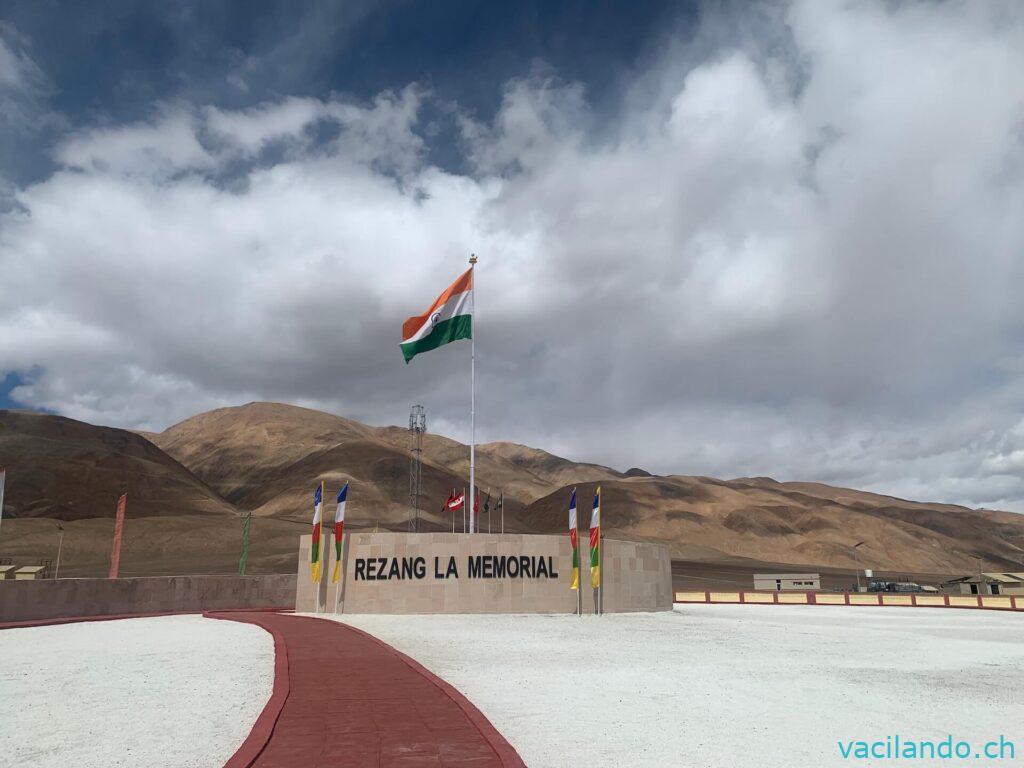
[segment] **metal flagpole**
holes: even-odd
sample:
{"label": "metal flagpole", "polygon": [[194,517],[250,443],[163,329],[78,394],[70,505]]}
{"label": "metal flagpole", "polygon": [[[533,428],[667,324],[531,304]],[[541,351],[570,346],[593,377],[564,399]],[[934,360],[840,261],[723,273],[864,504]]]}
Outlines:
{"label": "metal flagpole", "polygon": [[335,588],[336,592],[335,597],[334,614],[338,613],[339,608],[341,591],[345,578],[344,558],[345,546],[345,540],[343,537],[341,546],[342,554],[339,561],[340,577],[337,583],[335,581]]}
{"label": "metal flagpole", "polygon": [[4,489],[5,489],[6,469],[0,469],[0,523],[2,523],[3,513]]}
{"label": "metal flagpole", "polygon": [[[475,500],[475,369],[475,341],[477,329],[477,320],[475,312],[475,297],[476,293],[475,276],[475,267],[477,260],[476,254],[471,254],[469,261],[471,268],[472,301],[471,312],[471,430],[470,457],[470,498]],[[469,513],[469,533],[474,533],[475,529],[473,514],[473,508],[471,505]]]}
{"label": "metal flagpole", "polygon": [[462,506],[463,512],[463,533],[467,533],[466,508],[466,490],[464,486]]}
{"label": "metal flagpole", "polygon": [[503,488],[500,495],[501,507],[501,533],[504,534],[504,513],[503,492]]}
{"label": "metal flagpole", "polygon": [[57,525],[59,532],[59,536],[58,549],[54,574],[54,580],[59,579],[59,571],[64,533],[64,528],[58,521]]}
{"label": "metal flagpole", "polygon": [[598,614],[603,616],[603,591],[605,575],[603,565],[603,532],[604,528],[603,521],[603,501],[601,498],[600,485],[597,490],[599,508],[598,523],[598,571],[599,575],[598,594]]}

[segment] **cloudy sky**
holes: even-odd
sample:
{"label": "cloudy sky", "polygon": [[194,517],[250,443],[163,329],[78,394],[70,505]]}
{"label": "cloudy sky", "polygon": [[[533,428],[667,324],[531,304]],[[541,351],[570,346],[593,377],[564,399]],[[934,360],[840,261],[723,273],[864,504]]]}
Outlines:
{"label": "cloudy sky", "polygon": [[403,318],[421,312],[477,252],[478,438],[522,442],[581,459],[660,472],[821,480],[916,498],[1024,510],[1024,4],[1017,2],[596,3],[580,2],[90,3],[0,0],[0,406],[45,409],[98,424],[158,430],[202,410],[263,399],[309,405],[377,424],[405,423],[410,403],[424,403],[432,431],[468,437],[468,344],[455,344],[404,364],[397,344]]}

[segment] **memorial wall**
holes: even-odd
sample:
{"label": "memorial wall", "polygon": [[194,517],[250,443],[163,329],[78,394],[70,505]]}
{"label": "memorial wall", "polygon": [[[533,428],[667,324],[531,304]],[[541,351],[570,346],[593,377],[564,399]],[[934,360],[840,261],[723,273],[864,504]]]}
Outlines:
{"label": "memorial wall", "polygon": [[[312,582],[309,562],[311,535],[299,537],[296,611],[352,613],[574,613],[577,609],[577,592],[571,589],[572,553],[567,535],[412,533],[351,533],[343,538],[343,579],[333,584],[335,546],[325,529],[321,551],[327,553],[319,585]],[[602,542],[603,609],[606,613],[671,610],[673,600],[669,551],[664,545],[604,538]],[[590,585],[589,553],[581,548],[580,600],[584,614],[596,612],[597,595]]]}

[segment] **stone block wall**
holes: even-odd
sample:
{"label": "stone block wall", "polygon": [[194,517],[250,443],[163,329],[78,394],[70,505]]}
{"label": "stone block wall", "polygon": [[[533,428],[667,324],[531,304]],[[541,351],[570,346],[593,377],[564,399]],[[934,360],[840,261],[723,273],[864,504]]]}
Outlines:
{"label": "stone block wall", "polygon": [[[355,533],[344,537],[344,577],[337,586],[331,582],[335,554],[329,531],[324,531],[323,551],[327,554],[319,584],[312,583],[309,564],[311,536],[300,536],[295,604],[297,612],[332,611],[347,613],[575,613],[578,594],[570,588],[571,552],[568,536],[512,534],[391,533]],[[660,544],[603,539],[603,605],[605,613],[668,610],[672,608],[671,562],[668,548]],[[597,593],[590,587],[589,552],[585,541],[581,541],[581,600],[584,613],[595,612]],[[449,571],[452,562],[458,574]]]}

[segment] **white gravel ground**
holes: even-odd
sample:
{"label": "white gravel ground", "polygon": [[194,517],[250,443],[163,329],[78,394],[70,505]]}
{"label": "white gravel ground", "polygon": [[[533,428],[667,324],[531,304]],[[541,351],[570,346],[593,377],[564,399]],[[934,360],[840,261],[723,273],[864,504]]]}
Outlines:
{"label": "white gravel ground", "polygon": [[[489,717],[532,768],[569,766],[692,766],[817,768],[845,765],[938,765],[934,761],[843,760],[836,742],[889,737],[942,740],[948,735],[982,744],[1003,735],[1015,742],[1018,762],[1024,755],[1024,615],[945,609],[694,605],[659,614],[606,615],[602,618],[565,616],[344,616],[343,620],[382,638],[455,685]],[[950,765],[1018,765],[1017,761],[960,761]]]}
{"label": "white gravel ground", "polygon": [[246,737],[270,695],[273,682],[274,651],[272,637],[259,627],[197,616],[169,616],[0,631],[0,765],[13,767],[140,768],[212,768],[223,765]]}

